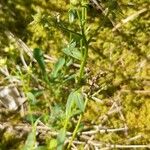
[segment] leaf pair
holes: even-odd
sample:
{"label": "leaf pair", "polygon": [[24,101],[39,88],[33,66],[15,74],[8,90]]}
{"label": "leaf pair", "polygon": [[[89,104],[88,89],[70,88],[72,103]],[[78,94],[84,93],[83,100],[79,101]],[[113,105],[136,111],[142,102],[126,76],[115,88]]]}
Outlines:
{"label": "leaf pair", "polygon": [[82,55],[80,51],[79,51],[77,47],[76,49],[76,42],[73,42],[69,44],[67,48],[65,48],[62,50],[65,54],[74,58],[78,60],[81,60],[82,59]]}
{"label": "leaf pair", "polygon": [[84,112],[84,99],[82,94],[78,91],[75,91],[71,92],[68,98],[66,106],[66,116],[68,119],[75,114],[79,112]]}

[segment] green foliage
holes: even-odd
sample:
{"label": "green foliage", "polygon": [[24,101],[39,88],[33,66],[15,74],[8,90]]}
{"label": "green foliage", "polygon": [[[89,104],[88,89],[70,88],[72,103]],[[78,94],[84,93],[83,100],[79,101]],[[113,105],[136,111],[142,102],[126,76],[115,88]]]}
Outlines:
{"label": "green foliage", "polygon": [[65,48],[62,50],[65,54],[74,58],[78,60],[82,60],[82,55],[80,51],[76,48],[76,42],[73,42],[69,44],[67,48]]}
{"label": "green foliage", "polygon": [[[150,120],[149,109],[149,77],[150,73],[149,60],[150,53],[149,48],[149,21],[150,16],[149,11],[149,0],[143,0],[135,1],[124,0],[120,1],[116,0],[106,1],[105,0],[97,1],[101,8],[100,10],[89,5],[89,1],[84,0],[80,1],[76,0],[64,1],[38,0],[40,1],[30,0],[23,1],[15,0],[1,0],[0,5],[0,50],[1,54],[0,59],[0,70],[7,66],[10,75],[6,77],[0,74],[1,86],[9,85],[10,79],[14,83],[17,79],[17,84],[21,82],[21,87],[28,100],[26,104],[25,116],[18,117],[19,114],[9,117],[0,114],[0,123],[6,121],[10,121],[14,126],[23,119],[34,127],[34,124],[39,116],[41,121],[53,131],[59,133],[57,137],[45,137],[41,142],[36,136],[35,131],[31,131],[26,140],[23,138],[18,147],[18,141],[11,149],[18,149],[24,147],[24,149],[61,149],[66,148],[64,144],[66,139],[71,139],[67,145],[69,150],[73,140],[76,138],[78,131],[82,132],[84,126],[91,128],[95,125],[101,125],[110,128],[124,127],[125,122],[128,127],[128,137],[121,132],[108,133],[102,134],[96,133],[95,140],[111,144],[146,144],[150,142],[149,127]],[[9,149],[10,141],[13,141],[11,137],[5,138],[5,134],[0,131],[1,136],[0,139],[2,149]],[[29,58],[25,50],[16,45],[22,40],[26,44],[37,63]],[[118,105],[125,119],[123,121],[117,112],[109,116],[109,111],[113,107],[114,101]],[[143,137],[131,142],[126,138],[131,138],[141,133]],[[5,32],[10,31],[14,36],[11,40]],[[109,119],[104,122],[101,118],[106,115]],[[66,134],[68,130],[72,134],[70,137]],[[76,147],[79,149],[84,149],[84,145]],[[93,101],[94,95],[98,102]],[[142,13],[138,14],[140,10],[144,10]],[[23,146],[24,140],[26,144]],[[84,84],[81,83],[84,79]],[[36,147],[36,142],[39,143]]]}
{"label": "green foliage", "polygon": [[35,148],[35,143],[36,141],[35,136],[36,138],[35,133],[36,135],[35,131],[33,131],[30,133],[29,134],[27,138],[26,142],[23,148],[23,150],[34,150]]}
{"label": "green foliage", "polygon": [[79,113],[80,112],[84,112],[84,104],[83,95],[78,91],[73,91],[75,92],[71,92],[68,97],[66,107],[66,118],[70,118],[71,117],[75,114]]}
{"label": "green foliage", "polygon": [[57,104],[55,106],[51,107],[51,111],[50,116],[48,114],[48,117],[49,123],[51,127],[56,129],[57,130],[61,128],[63,126],[65,117],[65,113],[62,107],[63,106],[61,106]]}
{"label": "green foliage", "polygon": [[34,57],[38,63],[40,67],[43,74],[45,74],[46,71],[45,66],[44,57],[42,52],[39,48],[35,48],[33,52],[33,55]]}
{"label": "green foliage", "polygon": [[57,62],[56,62],[54,67],[52,71],[50,77],[52,78],[50,79],[54,79],[57,78],[60,71],[63,67],[65,64],[65,59],[63,58],[59,58]]}
{"label": "green foliage", "polygon": [[35,105],[37,102],[35,95],[30,92],[28,92],[27,95],[28,100],[29,100],[31,105]]}
{"label": "green foliage", "polygon": [[58,135],[57,138],[57,150],[62,150],[64,146],[64,144],[66,137],[66,130],[64,128],[60,130]]}
{"label": "green foliage", "polygon": [[51,139],[48,143],[47,149],[50,150],[56,149],[57,147],[57,140],[55,139]]}

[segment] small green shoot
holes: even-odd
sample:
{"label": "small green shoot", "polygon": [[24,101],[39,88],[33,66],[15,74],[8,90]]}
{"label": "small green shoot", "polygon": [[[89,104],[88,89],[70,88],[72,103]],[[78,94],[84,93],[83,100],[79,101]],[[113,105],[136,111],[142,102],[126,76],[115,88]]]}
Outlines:
{"label": "small green shoot", "polygon": [[65,59],[63,58],[59,58],[54,67],[54,68],[51,73],[51,79],[53,79],[57,78],[58,75],[60,70],[62,69],[65,64]]}

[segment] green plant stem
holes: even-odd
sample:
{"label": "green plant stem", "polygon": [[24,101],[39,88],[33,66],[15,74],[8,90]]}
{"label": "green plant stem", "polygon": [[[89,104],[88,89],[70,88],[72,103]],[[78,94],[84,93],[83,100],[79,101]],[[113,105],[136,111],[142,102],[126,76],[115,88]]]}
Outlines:
{"label": "green plant stem", "polygon": [[[80,114],[77,124],[73,132],[72,138],[71,139],[67,147],[67,150],[69,150],[77,133],[82,119],[83,115],[83,114],[84,113]],[[88,98],[86,97],[84,105],[84,107],[85,109],[88,101]]]}
{"label": "green plant stem", "polygon": [[[78,15],[80,20],[81,32],[82,36],[82,40],[80,44],[81,50],[82,48],[83,58],[80,66],[79,75],[79,83],[80,83],[83,77],[84,73],[84,67],[85,67],[88,56],[88,44],[85,33],[85,26],[87,15],[87,11],[86,7],[82,6],[81,15],[82,15],[80,18],[80,15]],[[86,0],[82,0],[82,5],[85,1]]]}
{"label": "green plant stem", "polygon": [[68,117],[65,119],[64,129],[66,130],[69,120]]}
{"label": "green plant stem", "polygon": [[76,135],[81,121],[83,116],[83,115],[82,113],[79,117],[79,119],[75,128],[72,136],[68,146],[67,149],[67,150],[70,149],[71,146],[74,139]]}
{"label": "green plant stem", "polygon": [[[79,75],[79,82],[82,80],[84,72],[84,67],[85,67],[88,56],[88,46],[86,43],[85,48],[83,48],[84,52],[83,55],[83,59],[80,66]],[[85,41],[87,44],[86,38]]]}
{"label": "green plant stem", "polygon": [[[80,84],[82,80],[84,73],[84,69],[87,61],[88,55],[88,43],[86,37],[85,30],[85,26],[87,15],[87,8],[83,6],[82,7],[81,12],[81,16],[80,18],[80,14],[78,11],[78,15],[80,22],[81,32],[82,38],[80,44],[81,49],[83,56],[83,57],[80,67],[79,74],[79,78],[78,83]],[[67,147],[67,150],[69,150],[76,135],[78,131],[83,115],[83,111],[82,114],[80,114],[77,124],[73,132],[73,134],[69,143]],[[85,109],[87,104],[88,98],[86,97],[84,105],[84,109]],[[67,124],[68,124],[68,120],[66,120],[64,128],[66,128]],[[81,4],[82,3],[83,5],[86,1],[87,0],[82,0]]]}

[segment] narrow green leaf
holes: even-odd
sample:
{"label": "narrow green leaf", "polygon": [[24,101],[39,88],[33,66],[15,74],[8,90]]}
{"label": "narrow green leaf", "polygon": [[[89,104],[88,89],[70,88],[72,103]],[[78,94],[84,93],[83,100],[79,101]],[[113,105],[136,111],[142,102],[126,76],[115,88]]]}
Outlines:
{"label": "narrow green leaf", "polygon": [[76,59],[81,60],[82,59],[82,55],[80,51],[76,48],[76,43],[74,42],[72,43],[70,43],[68,47],[63,49],[62,51],[67,55],[68,55]]}
{"label": "narrow green leaf", "polygon": [[51,74],[51,78],[56,78],[57,77],[60,70],[61,70],[65,63],[65,59],[63,58],[59,58],[59,60],[57,61]]}
{"label": "narrow green leaf", "polygon": [[73,115],[71,113],[72,109],[75,104],[75,100],[73,96],[74,92],[71,92],[68,97],[66,107],[66,117],[69,118],[71,117],[69,116]]}
{"label": "narrow green leaf", "polygon": [[76,10],[75,9],[71,9],[70,11],[69,9],[69,22],[72,23],[73,23],[76,17],[77,17]]}
{"label": "narrow green leaf", "polygon": [[77,106],[81,112],[84,112],[84,99],[82,94],[77,91],[74,93],[75,101]]}
{"label": "narrow green leaf", "polygon": [[42,72],[46,73],[44,72],[46,72],[45,66],[44,57],[42,52],[41,49],[37,48],[35,48],[33,52],[33,55],[37,62],[38,62],[40,69],[41,67]]}

